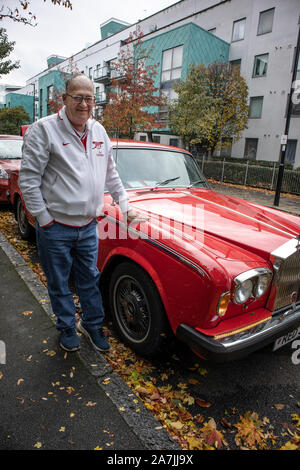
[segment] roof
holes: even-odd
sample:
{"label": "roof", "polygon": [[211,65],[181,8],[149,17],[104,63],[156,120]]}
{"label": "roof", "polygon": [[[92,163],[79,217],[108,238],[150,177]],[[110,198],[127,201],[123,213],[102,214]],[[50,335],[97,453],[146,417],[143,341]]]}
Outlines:
{"label": "roof", "polygon": [[20,136],[16,135],[1,135],[0,133],[0,140],[22,140],[24,139]]}
{"label": "roof", "polygon": [[169,150],[173,150],[183,152],[190,153],[189,151],[179,147],[171,146],[166,145],[152,142],[137,141],[133,140],[119,139],[112,138],[111,141],[114,147],[130,147],[149,148],[160,149]]}

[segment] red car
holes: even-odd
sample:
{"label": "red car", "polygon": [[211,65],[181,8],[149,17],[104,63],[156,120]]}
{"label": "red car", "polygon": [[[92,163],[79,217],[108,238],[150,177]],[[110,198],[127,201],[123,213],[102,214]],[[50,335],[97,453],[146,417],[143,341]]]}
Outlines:
{"label": "red car", "polygon": [[[107,192],[103,215],[99,217],[98,230],[100,248],[98,266],[102,274],[103,292],[108,292],[109,307],[116,329],[123,340],[140,354],[156,353],[170,331],[202,357],[217,361],[232,360],[246,355],[273,342],[275,350],[300,334],[300,218],[289,214],[211,191],[208,184],[190,153],[182,149],[155,144],[127,141],[113,141],[115,157],[119,173],[130,197],[131,206],[149,218],[146,222],[127,226],[119,209]],[[24,206],[15,175],[11,175],[11,198],[22,236],[28,236],[34,221]]]}
{"label": "red car", "polygon": [[13,135],[0,135],[0,202],[3,203],[3,202],[8,203],[8,178],[11,171],[19,170],[22,155],[21,151],[23,142],[23,138],[19,136]]}

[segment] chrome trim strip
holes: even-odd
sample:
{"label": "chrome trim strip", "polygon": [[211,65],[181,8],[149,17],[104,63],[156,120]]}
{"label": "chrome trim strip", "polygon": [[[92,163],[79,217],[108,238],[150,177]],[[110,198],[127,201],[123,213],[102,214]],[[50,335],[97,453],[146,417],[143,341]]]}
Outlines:
{"label": "chrome trim strip", "polygon": [[239,348],[248,342],[257,341],[260,337],[263,338],[271,334],[275,334],[276,330],[280,331],[283,327],[287,326],[290,322],[294,324],[298,320],[300,325],[300,305],[297,309],[292,312],[288,312],[284,315],[280,315],[274,316],[264,323],[259,324],[253,328],[249,327],[249,329],[237,334],[232,335],[228,334],[228,336],[220,339],[216,338],[216,340],[222,344],[226,348]]}
{"label": "chrome trim strip", "polygon": [[106,214],[106,219],[115,224],[118,225],[124,229],[126,229],[137,235],[146,242],[147,242],[155,246],[160,248],[171,255],[175,257],[199,273],[203,277],[209,278],[209,276],[202,268],[192,261],[187,258],[183,255],[164,244],[156,240],[152,239],[148,236],[137,230],[127,226],[122,222],[118,221],[110,216]]}
{"label": "chrome trim strip", "polygon": [[244,214],[234,209],[222,206],[222,205],[217,203],[191,194],[184,191],[180,191],[183,193],[197,199],[202,201],[222,208],[227,210],[244,217],[256,222],[258,222],[266,227],[274,229],[282,233],[291,237],[293,236],[289,233],[283,230],[273,226],[267,223],[262,221],[258,221],[253,217],[246,214]]}

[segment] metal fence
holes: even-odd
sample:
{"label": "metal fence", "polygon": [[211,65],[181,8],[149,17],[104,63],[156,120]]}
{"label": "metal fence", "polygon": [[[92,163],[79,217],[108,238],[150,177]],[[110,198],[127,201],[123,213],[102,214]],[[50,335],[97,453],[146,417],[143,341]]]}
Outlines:
{"label": "metal fence", "polygon": [[[205,159],[205,156],[199,156],[195,155],[196,159],[206,178],[211,178],[217,181],[225,182],[254,187],[272,190],[276,188],[279,164],[275,162],[268,165],[259,164],[259,162],[245,161],[245,163],[235,162],[231,160],[222,159]],[[300,171],[285,169],[283,178],[281,192],[296,194],[300,195]]]}

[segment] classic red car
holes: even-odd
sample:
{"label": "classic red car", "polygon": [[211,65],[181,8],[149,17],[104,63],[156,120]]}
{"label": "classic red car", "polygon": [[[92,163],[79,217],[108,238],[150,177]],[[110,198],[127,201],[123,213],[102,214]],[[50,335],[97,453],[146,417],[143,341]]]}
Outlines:
{"label": "classic red car", "polygon": [[20,168],[21,157],[22,155],[21,150],[22,148],[23,138],[19,136],[13,135],[0,135],[0,202],[3,203],[3,202],[8,203],[8,178],[9,172],[17,170]]}
{"label": "classic red car", "polygon": [[[104,292],[108,292],[110,309],[116,330],[124,341],[140,354],[151,354],[158,351],[168,329],[203,358],[219,361],[236,359],[273,342],[276,349],[300,334],[300,218],[283,212],[213,192],[209,186],[190,153],[182,149],[157,144],[127,141],[113,141],[115,157],[119,173],[130,197],[131,205],[149,219],[136,225],[125,225],[121,211],[106,192],[103,215],[99,217],[98,230],[100,248],[98,261]],[[17,184],[17,175],[11,174],[11,199],[22,236],[28,236],[34,221],[24,206]]]}

